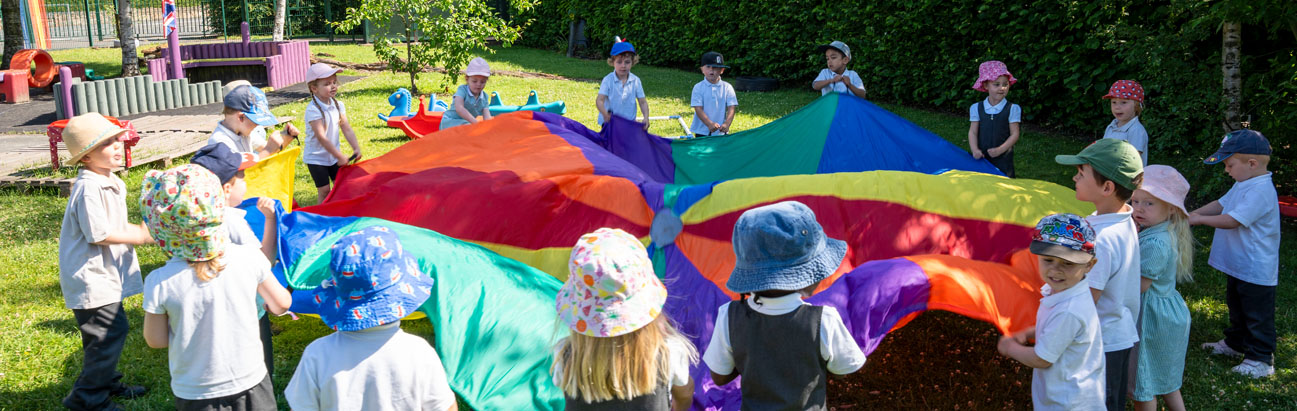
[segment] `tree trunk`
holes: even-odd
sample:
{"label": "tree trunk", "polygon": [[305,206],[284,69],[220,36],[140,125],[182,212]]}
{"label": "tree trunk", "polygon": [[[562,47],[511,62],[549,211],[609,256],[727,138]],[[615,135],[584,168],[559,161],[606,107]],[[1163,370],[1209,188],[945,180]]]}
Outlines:
{"label": "tree trunk", "polygon": [[8,67],[9,61],[15,53],[23,48],[23,32],[21,26],[21,21],[22,17],[19,10],[19,0],[0,0],[0,14],[3,14],[3,29],[4,35],[3,60],[0,60],[0,67]]}
{"label": "tree trunk", "polygon": [[1241,23],[1237,21],[1224,21],[1222,28],[1222,59],[1223,97],[1226,102],[1224,124],[1226,132],[1242,128],[1241,102],[1242,98],[1241,58]]}
{"label": "tree trunk", "polygon": [[117,3],[119,27],[118,32],[122,56],[122,77],[138,76],[140,73],[138,62],[139,60],[135,45],[136,37],[133,25],[131,0],[118,0]]}
{"label": "tree trunk", "polygon": [[417,74],[422,68],[417,66],[412,57],[412,42],[410,38],[410,32],[407,21],[406,31],[407,35],[406,40],[407,55],[406,64],[406,68],[410,75],[411,87],[414,96],[420,95],[417,85]]}
{"label": "tree trunk", "polygon": [[272,32],[273,41],[283,41],[286,21],[286,0],[275,0],[274,5],[274,20]]}

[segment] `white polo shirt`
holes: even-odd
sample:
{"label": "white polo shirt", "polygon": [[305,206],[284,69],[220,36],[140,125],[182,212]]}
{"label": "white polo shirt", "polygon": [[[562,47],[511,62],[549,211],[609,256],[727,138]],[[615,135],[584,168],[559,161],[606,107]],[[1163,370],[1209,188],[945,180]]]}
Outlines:
{"label": "white polo shirt", "polygon": [[1050,363],[1050,367],[1033,369],[1032,394],[1034,410],[1105,410],[1105,358],[1100,336],[1101,332],[1095,306],[1088,288],[1083,281],[1055,295],[1048,284],[1041,286],[1042,296],[1037,312],[1035,355]]}
{"label": "white polo shirt", "polygon": [[1219,201],[1223,209],[1222,214],[1230,216],[1242,225],[1234,229],[1216,229],[1214,235],[1208,262],[1210,266],[1240,280],[1263,286],[1277,286],[1278,268],[1278,256],[1280,244],[1280,218],[1277,195],[1272,178],[1272,172],[1235,183]]}
{"label": "white polo shirt", "polygon": [[1138,115],[1124,125],[1119,127],[1118,120],[1114,119],[1105,130],[1103,138],[1111,138],[1126,141],[1136,148],[1140,153],[1144,167],[1148,165],[1148,142],[1149,138],[1146,130],[1140,121]]}
{"label": "white polo shirt", "polygon": [[[695,85],[692,90],[690,103],[690,107],[701,107],[710,120],[719,124],[724,124],[727,108],[738,105],[734,88],[727,82],[721,80],[714,84],[704,79]],[[691,122],[690,131],[696,134],[708,135],[710,131],[695,113]],[[720,135],[725,134],[718,131],[711,135]]]}
{"label": "white polo shirt", "polygon": [[[847,94],[851,93],[845,84],[839,82],[835,82],[821,89],[822,95],[826,95],[832,92]],[[864,89],[863,82],[857,73],[852,70],[845,70],[842,74],[854,85],[858,88]],[[814,81],[815,82],[832,79],[832,78],[839,75],[826,67],[820,71]]]}
{"label": "white polo shirt", "polygon": [[456,398],[448,384],[447,376],[438,354],[425,339],[401,331],[400,321],[356,331],[340,331],[317,339],[307,346],[283,395],[293,410],[445,410],[456,403]]}
{"label": "white polo shirt", "polygon": [[[850,374],[860,369],[866,363],[866,357],[849,332],[836,309],[825,305],[822,310],[819,334],[821,343],[820,350],[821,356],[827,363],[828,372],[839,375]],[[702,359],[712,372],[723,375],[728,375],[734,372],[735,366],[728,324],[728,305],[735,302],[728,302],[719,307],[713,330],[713,335]],[[761,298],[761,304],[755,304],[753,298],[745,299],[750,308],[763,315],[776,316],[790,313],[802,305],[809,305],[802,300],[800,294],[794,293],[785,296],[773,298]],[[772,335],[767,338],[779,338]]]}
{"label": "white polo shirt", "polygon": [[1137,230],[1131,211],[1098,215],[1092,214],[1086,218],[1096,232],[1095,247],[1096,265],[1086,274],[1089,288],[1101,290],[1102,294],[1095,306],[1101,323],[1104,352],[1110,352],[1131,348],[1139,339],[1135,323],[1140,307],[1140,255]]}
{"label": "white polo shirt", "polygon": [[1021,107],[1016,104],[1009,103],[1007,99],[1002,99],[998,104],[990,105],[989,98],[970,106],[969,122],[980,122],[979,105],[985,105],[985,112],[989,115],[999,114],[1009,105],[1009,115],[1008,119],[1009,123],[1021,123]]}
{"label": "white polo shirt", "polygon": [[[601,82],[598,95],[607,96],[605,106],[612,114],[634,121],[638,113],[638,99],[646,97],[640,79],[632,73],[628,73],[627,81],[623,82],[612,72],[605,76]],[[601,113],[597,113],[597,124],[601,125],[606,122]]]}

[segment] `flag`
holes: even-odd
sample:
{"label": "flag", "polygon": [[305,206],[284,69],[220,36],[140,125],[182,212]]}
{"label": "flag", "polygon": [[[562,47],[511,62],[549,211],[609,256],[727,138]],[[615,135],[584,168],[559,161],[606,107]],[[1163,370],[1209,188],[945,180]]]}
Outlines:
{"label": "flag", "polygon": [[174,31],[178,30],[178,22],[176,12],[175,0],[162,0],[163,9],[164,17],[163,15],[164,36],[169,36]]}

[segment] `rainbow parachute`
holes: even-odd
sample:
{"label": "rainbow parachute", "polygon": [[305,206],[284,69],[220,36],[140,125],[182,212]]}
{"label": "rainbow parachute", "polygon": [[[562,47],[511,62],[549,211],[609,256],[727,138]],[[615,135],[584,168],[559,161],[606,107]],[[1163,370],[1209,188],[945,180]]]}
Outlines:
{"label": "rainbow parachute", "polygon": [[[393,227],[435,281],[434,293],[422,309],[437,331],[435,344],[445,363],[452,387],[474,409],[562,409],[564,397],[549,378],[551,345],[567,332],[554,314],[554,295],[567,274],[566,259],[575,239],[600,227],[616,227],[643,238],[670,294],[665,311],[701,350],[707,346],[718,306],[736,297],[723,287],[735,262],[729,239],[738,215],[750,208],[793,199],[811,206],[829,236],[849,242],[848,258],[808,301],[837,308],[856,341],[868,355],[886,335],[927,309],[941,309],[987,321],[1006,333],[1032,326],[1041,283],[1025,248],[1038,218],[1057,212],[1087,213],[1093,208],[1074,199],[1071,189],[1040,181],[1004,178],[985,160],[977,160],[933,134],[862,99],[831,94],[767,126],[727,136],[672,141],[649,135],[631,122],[615,120],[598,133],[556,114],[515,112],[478,125],[453,128],[408,143],[384,155],[343,169],[338,183],[325,203],[279,216],[281,268],[286,282],[298,289],[311,289],[326,277],[328,247],[341,235],[373,224]],[[737,382],[725,387],[712,386],[705,364],[694,367],[695,409],[738,409]],[[310,311],[306,304],[295,304],[294,311]]]}

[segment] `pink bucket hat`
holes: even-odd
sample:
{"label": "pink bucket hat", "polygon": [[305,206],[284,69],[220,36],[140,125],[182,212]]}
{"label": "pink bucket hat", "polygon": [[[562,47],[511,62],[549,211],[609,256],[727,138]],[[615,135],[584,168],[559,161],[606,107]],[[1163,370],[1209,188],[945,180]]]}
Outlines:
{"label": "pink bucket hat", "polygon": [[1164,165],[1149,165],[1143,169],[1143,180],[1139,188],[1159,199],[1177,208],[1187,216],[1188,212],[1184,205],[1184,201],[1190,188],[1190,184],[1175,168]]}
{"label": "pink bucket hat", "polygon": [[482,76],[489,77],[492,75],[487,61],[480,57],[476,57],[469,62],[463,73],[467,76]]}
{"label": "pink bucket hat", "polygon": [[1104,99],[1110,99],[1117,98],[1134,100],[1144,104],[1144,91],[1142,87],[1138,82],[1131,80],[1118,80],[1112,84],[1107,94],[1102,97]]}
{"label": "pink bucket hat", "polygon": [[984,85],[985,81],[992,81],[1002,76],[1008,76],[1010,85],[1014,84],[1018,81],[1008,70],[1004,62],[992,60],[981,63],[979,67],[979,76],[973,86],[974,90],[986,92]]}
{"label": "pink bucket hat", "polygon": [[646,250],[638,239],[619,229],[601,228],[594,232],[582,236],[572,250],[569,265],[570,274],[557,295],[556,306],[560,319],[574,332],[593,337],[613,337],[626,334],[648,325],[660,314],[668,292],[656,275]]}
{"label": "pink bucket hat", "polygon": [[186,164],[163,171],[153,170],[146,174],[142,183],[140,206],[144,222],[153,237],[168,256],[178,256],[188,261],[206,261],[218,257],[224,249],[229,237],[222,223],[226,204],[226,197],[217,176],[201,166],[194,164]]}
{"label": "pink bucket hat", "polygon": [[324,63],[315,63],[309,67],[307,74],[306,82],[311,82],[323,78],[327,78],[336,74],[342,70],[330,66]]}

